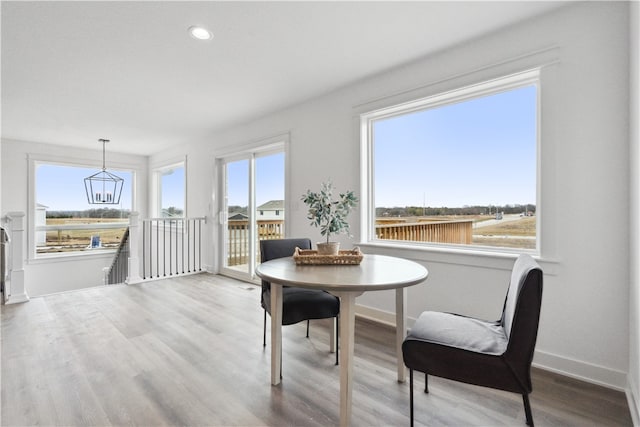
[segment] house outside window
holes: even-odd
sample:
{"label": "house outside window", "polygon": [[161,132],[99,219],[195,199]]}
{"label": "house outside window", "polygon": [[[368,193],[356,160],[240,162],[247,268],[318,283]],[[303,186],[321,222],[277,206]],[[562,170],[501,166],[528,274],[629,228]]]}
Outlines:
{"label": "house outside window", "polygon": [[362,192],[365,196],[366,221],[363,236],[368,242],[429,247],[463,247],[492,251],[538,251],[538,184],[539,74],[536,70],[361,114],[363,165],[365,171]]}
{"label": "house outside window", "polygon": [[[284,214],[284,200],[271,200],[257,207],[260,216],[260,220],[283,220]],[[283,211],[283,215],[281,215],[281,211]]]}

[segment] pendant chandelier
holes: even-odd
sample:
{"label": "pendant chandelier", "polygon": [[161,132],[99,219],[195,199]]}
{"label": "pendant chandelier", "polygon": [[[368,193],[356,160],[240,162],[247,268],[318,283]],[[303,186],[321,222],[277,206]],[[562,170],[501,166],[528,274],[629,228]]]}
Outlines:
{"label": "pendant chandelier", "polygon": [[85,187],[87,198],[89,204],[106,204],[115,205],[120,203],[120,199],[123,186],[124,180],[116,175],[107,171],[105,164],[105,144],[110,141],[106,139],[99,139],[103,146],[103,161],[102,170],[84,179]]}

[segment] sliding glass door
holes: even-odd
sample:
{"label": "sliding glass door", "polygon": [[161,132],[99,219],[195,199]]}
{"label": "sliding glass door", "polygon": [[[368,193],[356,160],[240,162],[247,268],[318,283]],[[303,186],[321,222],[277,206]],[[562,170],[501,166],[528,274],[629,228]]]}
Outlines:
{"label": "sliding glass door", "polygon": [[242,279],[253,279],[253,272],[260,259],[259,240],[284,238],[285,216],[285,160],[284,145],[274,148],[257,150],[222,159],[223,172],[224,204],[221,208],[223,237],[222,273]]}

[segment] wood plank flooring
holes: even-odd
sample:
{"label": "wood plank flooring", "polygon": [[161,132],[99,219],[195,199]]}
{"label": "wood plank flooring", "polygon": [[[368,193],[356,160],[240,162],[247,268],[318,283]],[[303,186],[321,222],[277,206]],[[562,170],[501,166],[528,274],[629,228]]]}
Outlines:
{"label": "wood plank flooring", "polygon": [[[339,423],[339,368],[329,350],[329,321],[312,321],[310,339],[305,338],[305,323],[283,327],[283,383],[276,387],[270,385],[270,352],[262,346],[262,312],[258,287],[228,278],[201,274],[129,286],[117,285],[41,297],[21,305],[2,306],[1,345],[1,425],[6,426],[44,425],[69,426],[160,426],[164,425],[257,426],[327,426]],[[352,422],[356,426],[409,426],[408,383],[397,383],[393,329],[358,319],[356,326]],[[586,425],[631,426],[625,394],[535,369],[531,399],[534,420],[538,426],[582,426]],[[416,376],[416,425],[458,426],[525,425],[521,396],[430,377],[430,395],[422,393],[423,375]]]}

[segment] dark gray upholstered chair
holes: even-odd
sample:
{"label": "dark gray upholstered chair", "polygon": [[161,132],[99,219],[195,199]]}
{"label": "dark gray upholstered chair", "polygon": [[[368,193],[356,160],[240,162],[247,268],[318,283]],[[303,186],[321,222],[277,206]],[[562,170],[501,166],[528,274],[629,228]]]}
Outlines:
{"label": "dark gray upholstered chair", "polygon": [[520,255],[515,261],[501,319],[491,322],[454,314],[426,311],[421,314],[402,345],[404,363],[410,370],[410,406],[411,426],[414,422],[413,405],[413,370],[425,372],[425,392],[428,393],[428,374],[458,381],[522,394],[527,425],[534,426],[528,395],[532,390],[530,371],[537,335],[543,287],[543,273],[538,264],[529,255]]}
{"label": "dark gray upholstered chair", "polygon": [[[339,299],[325,291],[283,286],[283,302],[282,325],[291,325],[307,319],[307,338],[309,334],[309,319],[335,318],[337,332],[337,319],[340,309]],[[292,256],[296,247],[303,249],[311,249],[311,241],[307,238],[294,238],[290,239],[268,240],[260,240],[261,263],[274,259]],[[264,310],[263,345],[266,346],[266,317],[267,311],[271,316],[270,297],[271,283],[263,280],[262,287],[261,304]],[[336,366],[338,363],[338,336],[336,332]]]}

